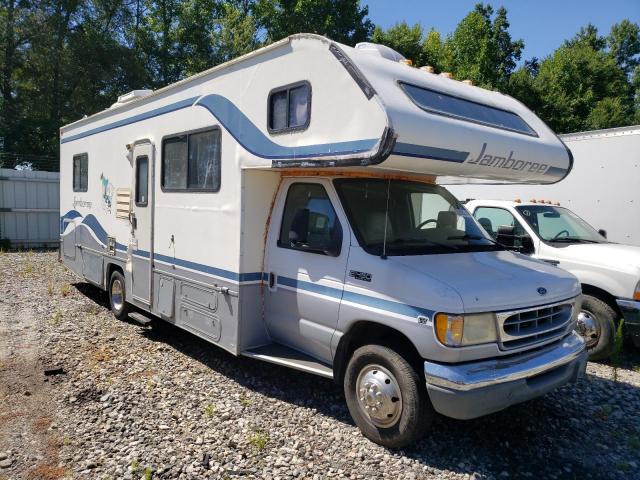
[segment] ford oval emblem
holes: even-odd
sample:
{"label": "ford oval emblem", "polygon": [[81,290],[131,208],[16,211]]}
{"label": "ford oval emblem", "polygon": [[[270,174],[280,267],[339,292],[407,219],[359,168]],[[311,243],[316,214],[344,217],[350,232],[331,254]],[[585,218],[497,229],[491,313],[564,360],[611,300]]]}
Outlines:
{"label": "ford oval emblem", "polygon": [[547,290],[543,287],[539,287],[537,290],[537,292],[541,295],[545,295],[547,294]]}

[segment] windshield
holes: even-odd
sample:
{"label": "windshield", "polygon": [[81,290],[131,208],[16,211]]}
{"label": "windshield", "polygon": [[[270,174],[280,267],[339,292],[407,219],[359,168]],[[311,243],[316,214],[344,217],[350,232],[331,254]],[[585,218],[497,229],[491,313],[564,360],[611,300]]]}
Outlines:
{"label": "windshield", "polygon": [[[386,231],[386,255],[415,255],[498,250],[503,249],[487,236],[468,212],[449,192],[439,186],[400,180],[368,179],[339,179],[334,182],[359,243],[368,252],[375,255],[383,255],[383,245]],[[386,215],[388,201],[388,217]]]}
{"label": "windshield", "polygon": [[516,207],[526,221],[534,230],[540,238],[548,242],[567,243],[603,243],[608,241],[602,236],[590,225],[568,209],[549,205],[529,205]]}

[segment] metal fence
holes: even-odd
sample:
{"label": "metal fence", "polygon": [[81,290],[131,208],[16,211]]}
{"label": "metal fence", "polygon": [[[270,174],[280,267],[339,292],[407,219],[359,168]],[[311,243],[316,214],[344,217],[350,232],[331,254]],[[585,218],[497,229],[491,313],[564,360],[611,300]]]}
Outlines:
{"label": "metal fence", "polygon": [[58,244],[59,238],[59,173],[38,171],[5,169],[0,169],[0,239],[8,239],[12,248],[32,248],[54,246]]}

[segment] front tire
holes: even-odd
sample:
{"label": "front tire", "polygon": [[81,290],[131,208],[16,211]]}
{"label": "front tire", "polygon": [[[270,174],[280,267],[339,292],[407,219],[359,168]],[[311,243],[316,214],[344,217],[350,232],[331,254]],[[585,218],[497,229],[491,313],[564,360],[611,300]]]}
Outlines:
{"label": "front tire", "polygon": [[383,446],[390,448],[401,448],[419,439],[426,431],[434,416],[434,411],[428,398],[424,384],[415,370],[406,359],[390,348],[379,345],[365,345],[354,352],[347,365],[344,381],[344,389],[346,400],[351,416],[365,437]]}
{"label": "front tire", "polygon": [[115,270],[110,277],[109,288],[108,292],[109,296],[110,307],[115,317],[120,320],[126,320],[130,311],[130,306],[126,300],[126,288],[124,276],[117,270]]}
{"label": "front tire", "polygon": [[582,307],[578,319],[578,323],[576,329],[580,335],[582,335],[586,343],[586,349],[589,355],[589,360],[599,360],[606,359],[610,356],[614,349],[616,322],[616,313],[608,304],[597,298],[589,295],[583,295]]}

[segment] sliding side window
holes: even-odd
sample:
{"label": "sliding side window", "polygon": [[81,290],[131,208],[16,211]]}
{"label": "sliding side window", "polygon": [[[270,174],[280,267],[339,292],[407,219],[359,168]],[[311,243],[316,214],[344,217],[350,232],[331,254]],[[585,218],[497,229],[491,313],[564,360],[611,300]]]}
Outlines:
{"label": "sliding side window", "polygon": [[307,82],[303,82],[272,90],[269,96],[268,103],[268,129],[271,134],[289,131],[302,130],[307,128],[310,122],[311,102],[311,85]]}
{"label": "sliding side window", "polygon": [[163,141],[162,168],[162,191],[186,191],[217,192],[220,188],[221,164],[221,134],[218,128],[210,130],[197,132],[166,138]]}
{"label": "sliding side window", "polygon": [[74,155],[73,158],[73,192],[88,192],[88,156],[87,152],[82,154]]}

